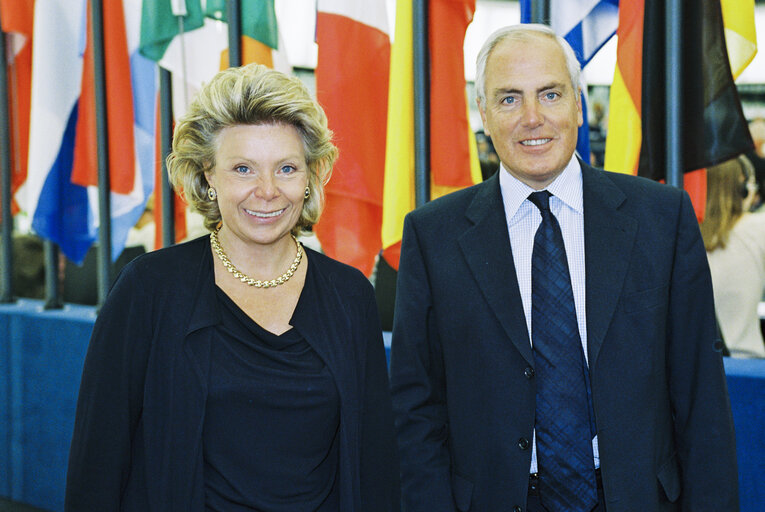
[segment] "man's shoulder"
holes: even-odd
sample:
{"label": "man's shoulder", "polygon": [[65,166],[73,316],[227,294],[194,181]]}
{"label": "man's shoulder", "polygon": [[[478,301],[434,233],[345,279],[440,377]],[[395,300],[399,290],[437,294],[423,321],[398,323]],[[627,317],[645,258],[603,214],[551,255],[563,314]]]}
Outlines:
{"label": "man's shoulder", "polygon": [[[593,177],[596,179],[603,179],[614,185],[630,199],[637,199],[641,201],[665,201],[672,200],[677,201],[683,192],[681,189],[643,177],[617,172],[613,172],[589,166],[583,165],[583,172],[585,176],[585,183],[593,183]],[[588,174],[590,179],[586,179]]]}
{"label": "man's shoulder", "polygon": [[464,217],[465,212],[474,200],[477,194],[487,192],[489,188],[498,186],[491,181],[485,181],[466,188],[455,191],[433,200],[409,213],[409,215],[419,222],[427,222],[432,221],[442,224],[446,222],[450,219]]}

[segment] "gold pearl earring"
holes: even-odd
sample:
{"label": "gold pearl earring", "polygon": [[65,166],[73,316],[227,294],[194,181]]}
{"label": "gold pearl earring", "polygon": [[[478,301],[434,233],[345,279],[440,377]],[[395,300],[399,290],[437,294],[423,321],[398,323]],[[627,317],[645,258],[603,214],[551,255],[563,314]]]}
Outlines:
{"label": "gold pearl earring", "polygon": [[211,201],[215,201],[217,198],[217,193],[214,188],[210,187],[209,186],[207,194],[209,196],[208,197]]}
{"label": "gold pearl earring", "polygon": [[310,188],[307,186],[306,186],[304,194],[304,199],[308,199],[310,196]]}

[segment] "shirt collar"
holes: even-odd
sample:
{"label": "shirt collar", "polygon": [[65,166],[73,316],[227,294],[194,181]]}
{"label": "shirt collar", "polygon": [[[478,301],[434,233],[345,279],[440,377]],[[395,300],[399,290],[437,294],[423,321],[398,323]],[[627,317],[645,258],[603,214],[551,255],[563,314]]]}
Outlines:
{"label": "shirt collar", "polygon": [[[546,189],[571,209],[581,214],[583,209],[582,175],[581,166],[576,156],[572,155],[571,159],[564,169]],[[510,174],[500,162],[499,176],[500,186],[507,219],[513,219],[521,206],[529,194],[536,191]]]}

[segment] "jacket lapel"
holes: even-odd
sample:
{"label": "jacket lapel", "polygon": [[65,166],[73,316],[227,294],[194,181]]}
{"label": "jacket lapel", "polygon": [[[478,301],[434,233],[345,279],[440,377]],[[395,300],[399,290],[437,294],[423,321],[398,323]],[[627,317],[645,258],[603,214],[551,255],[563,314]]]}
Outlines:
{"label": "jacket lapel", "polygon": [[627,199],[625,195],[607,176],[604,172],[582,163],[583,183],[586,290],[586,310],[589,366],[593,368],[614,314],[629,265],[638,225],[637,220],[621,211],[620,207]]}
{"label": "jacket lapel", "polygon": [[473,225],[459,239],[460,246],[469,268],[488,304],[512,342],[527,361],[533,365],[533,358],[513,260],[506,219],[499,185],[498,172],[493,177],[482,184],[466,212],[467,217]]}
{"label": "jacket lapel", "polygon": [[[201,387],[206,393],[209,371],[210,333],[202,329],[221,323],[221,317],[218,308],[218,301],[215,291],[215,277],[211,251],[208,243],[203,243],[196,274],[196,279],[190,281],[190,285],[186,299],[190,300],[192,305],[186,325],[186,332],[184,350],[188,360],[200,382]],[[210,237],[204,237],[205,242]]]}

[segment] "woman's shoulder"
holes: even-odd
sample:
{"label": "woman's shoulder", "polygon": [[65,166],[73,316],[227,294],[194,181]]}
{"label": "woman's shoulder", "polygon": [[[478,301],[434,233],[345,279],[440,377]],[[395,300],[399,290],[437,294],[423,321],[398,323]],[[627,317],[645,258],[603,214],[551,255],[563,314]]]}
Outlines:
{"label": "woman's shoulder", "polygon": [[188,277],[188,273],[198,268],[205,250],[209,245],[209,236],[203,236],[196,239],[156,250],[140,255],[125,266],[120,275],[139,277],[144,280],[162,280],[169,278]]}
{"label": "woman's shoulder", "polygon": [[757,210],[757,211],[746,213],[741,217],[748,222],[759,224],[765,224],[765,210]]}
{"label": "woman's shoulder", "polygon": [[309,260],[309,265],[313,265],[316,272],[321,278],[329,280],[334,286],[340,289],[347,288],[351,290],[367,289],[372,291],[372,285],[368,278],[359,270],[347,264],[343,263],[313,249],[306,247],[305,250]]}
{"label": "woman's shoulder", "polygon": [[737,231],[760,235],[761,237],[765,232],[765,211],[760,211],[756,212],[743,214],[735,225],[733,229]]}

